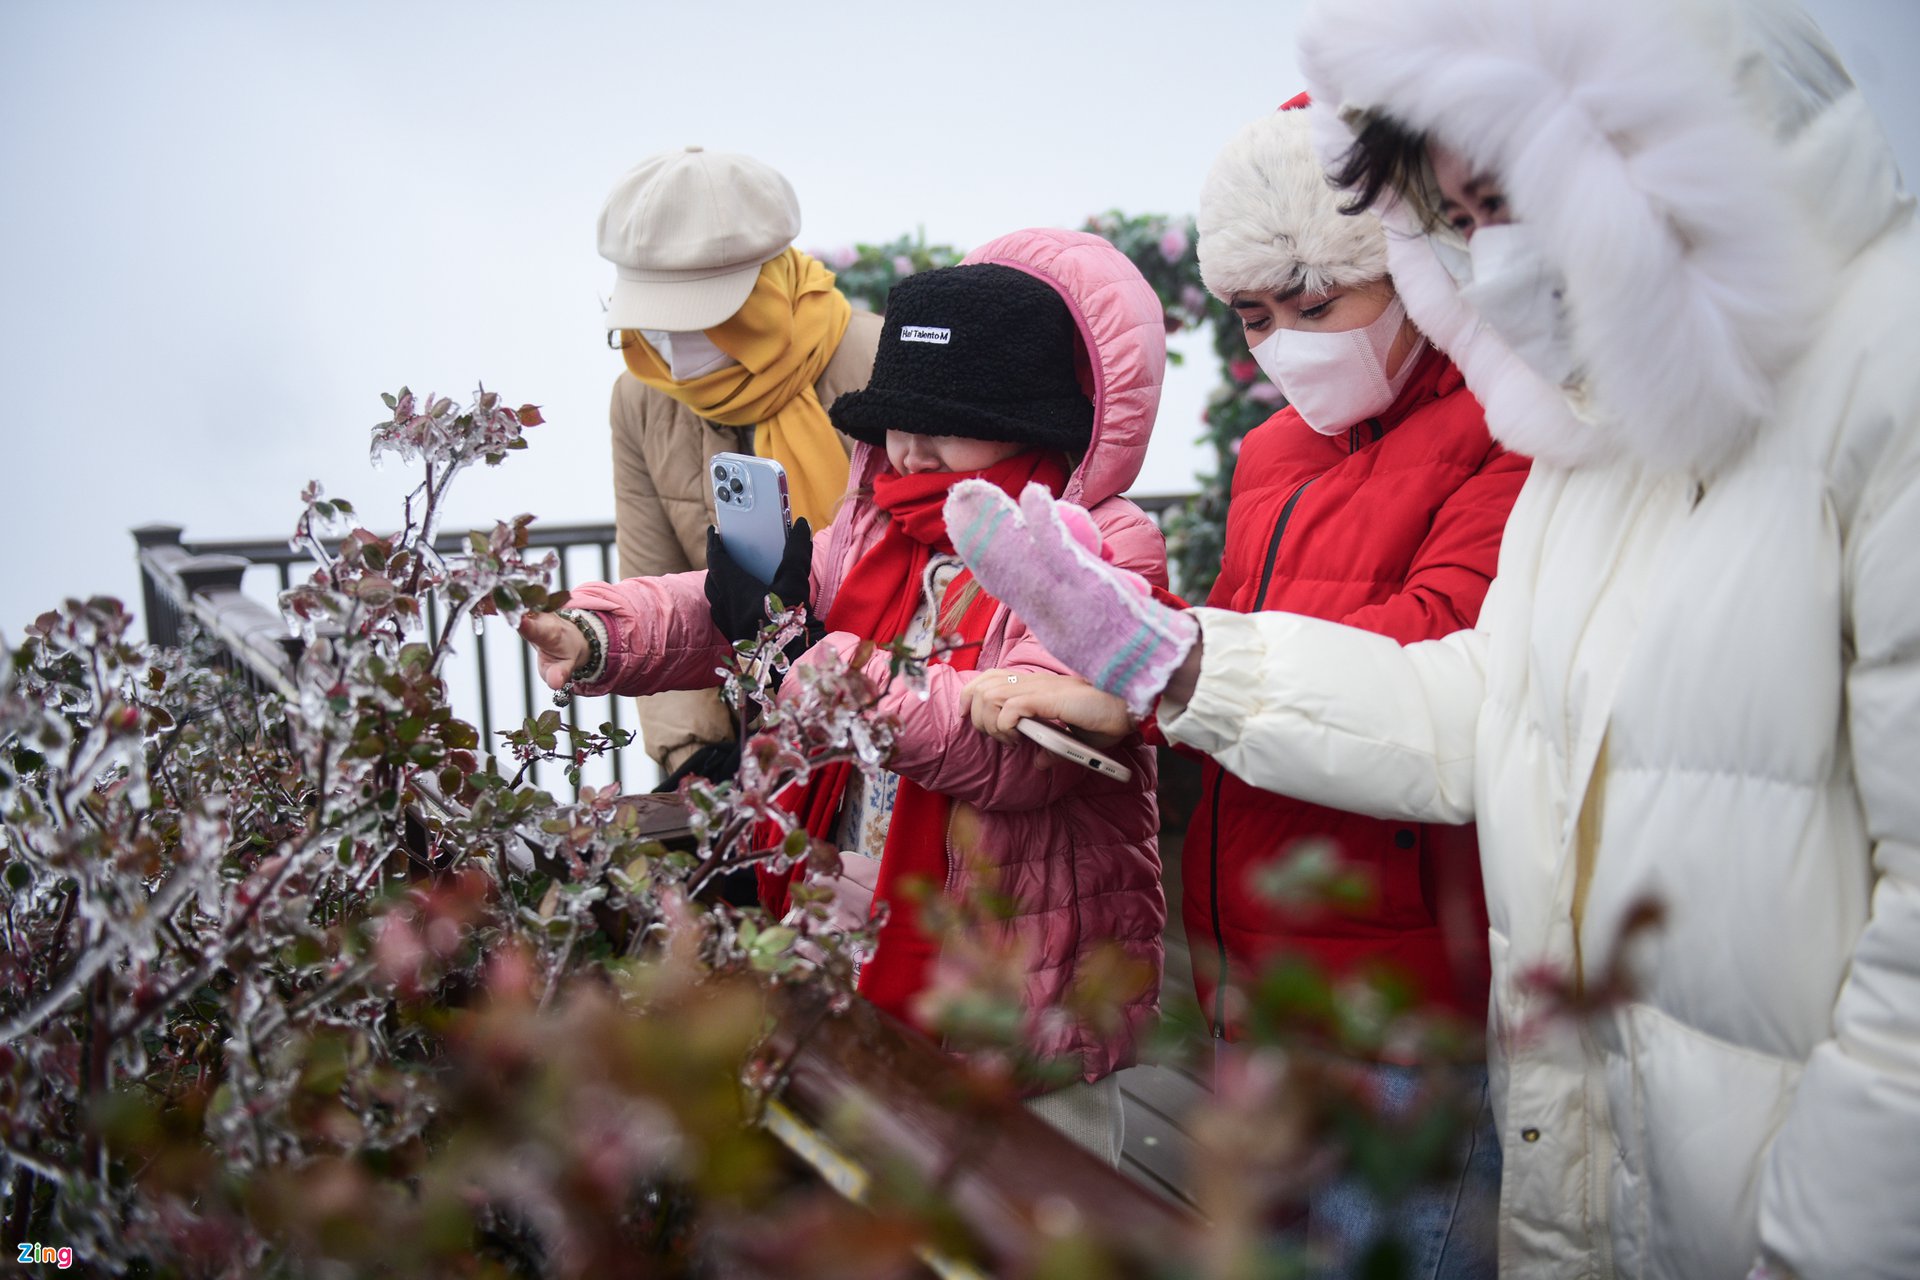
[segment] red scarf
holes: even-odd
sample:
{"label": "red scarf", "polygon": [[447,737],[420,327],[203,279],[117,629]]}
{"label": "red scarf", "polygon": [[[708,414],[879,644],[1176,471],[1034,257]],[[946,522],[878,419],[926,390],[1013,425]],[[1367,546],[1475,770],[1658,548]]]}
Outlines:
{"label": "red scarf", "polygon": [[[1059,497],[1070,473],[1060,455],[1030,449],[976,473],[939,472],[900,476],[889,470],[874,478],[874,503],[890,517],[882,535],[850,569],[824,622],[827,628],[885,644],[904,634],[920,608],[924,573],[934,555],[954,552],[944,522],[944,503],[951,485],[968,478],[983,478],[1016,498],[1030,481],[1038,480]],[[911,889],[917,881],[943,886],[947,879],[947,835],[952,800],[902,778],[883,849],[874,902],[888,904],[888,920],[878,933],[875,955],[862,969],[858,990],[874,1004],[911,1022],[909,1002],[924,986],[937,947],[921,928]],[[853,766],[838,764],[817,771],[803,787],[790,788],[780,801],[816,839],[832,842]],[[957,622],[962,646],[933,659],[963,672],[976,669],[981,642],[998,602],[981,592]],[[794,869],[782,875],[761,871],[761,900],[776,917],[784,914]],[[963,568],[944,590],[935,618],[941,619],[973,575]],[[764,844],[777,838],[770,823],[760,834]]]}

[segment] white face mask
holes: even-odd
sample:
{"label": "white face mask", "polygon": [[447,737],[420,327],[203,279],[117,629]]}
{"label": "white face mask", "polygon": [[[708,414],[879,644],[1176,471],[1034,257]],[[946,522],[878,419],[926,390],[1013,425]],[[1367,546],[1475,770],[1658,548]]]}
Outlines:
{"label": "white face mask", "polygon": [[1377,319],[1358,329],[1334,332],[1279,329],[1250,351],[1255,362],[1280,389],[1310,428],[1323,435],[1334,436],[1388,408],[1408,381],[1422,342],[1409,351],[1394,377],[1386,374],[1388,354],[1406,316],[1404,305],[1396,295]]}
{"label": "white face mask", "polygon": [[1453,281],[1456,289],[1469,283],[1474,278],[1469,243],[1460,233],[1450,226],[1443,225],[1427,233],[1427,240],[1437,259]]}
{"label": "white face mask", "polygon": [[1524,362],[1551,384],[1564,386],[1576,380],[1577,366],[1566,321],[1564,276],[1548,262],[1527,224],[1515,223],[1477,229],[1468,244],[1472,269],[1458,292]]}
{"label": "white face mask", "polygon": [[703,330],[676,332],[650,330],[641,330],[642,335],[668,365],[671,377],[677,382],[690,381],[737,362],[714,344]]}

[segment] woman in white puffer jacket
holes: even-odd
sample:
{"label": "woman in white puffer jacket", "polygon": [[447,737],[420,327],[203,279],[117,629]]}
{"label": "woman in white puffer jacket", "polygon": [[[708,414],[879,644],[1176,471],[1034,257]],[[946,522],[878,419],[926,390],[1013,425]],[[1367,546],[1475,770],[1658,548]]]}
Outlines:
{"label": "woman in white puffer jacket", "polygon": [[[1331,170],[1385,178],[1395,281],[1415,322],[1459,363],[1501,443],[1537,459],[1505,532],[1498,574],[1475,630],[1413,646],[1299,615],[1159,611],[1053,534],[1043,505],[1030,503],[968,542],[979,579],[1065,661],[1142,710],[1141,680],[1160,690],[1159,727],[1254,784],[1343,809],[1435,823],[1478,819],[1494,966],[1491,1056],[1504,1155],[1502,1272],[1525,1276],[1920,1277],[1920,230],[1875,122],[1818,30],[1785,0],[1320,0],[1302,34],[1313,96],[1350,130],[1322,140]],[[1352,144],[1375,123],[1414,146],[1415,163],[1395,175]],[[1519,236],[1460,238],[1430,217],[1441,197],[1463,233],[1510,214]],[[1052,618],[1027,607],[1022,580],[1044,575]]]}

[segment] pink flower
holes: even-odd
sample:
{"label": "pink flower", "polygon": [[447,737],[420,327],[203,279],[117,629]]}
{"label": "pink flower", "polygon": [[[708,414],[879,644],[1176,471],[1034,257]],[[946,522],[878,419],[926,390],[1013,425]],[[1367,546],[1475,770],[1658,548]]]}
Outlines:
{"label": "pink flower", "polygon": [[1243,386],[1253,382],[1259,373],[1259,365],[1250,357],[1243,357],[1228,363],[1228,374],[1236,384]]}
{"label": "pink flower", "polygon": [[1248,388],[1246,393],[1249,400],[1263,404],[1277,404],[1284,399],[1283,393],[1275,384],[1265,381],[1261,381]]}
{"label": "pink flower", "polygon": [[1189,240],[1184,226],[1177,224],[1168,229],[1163,235],[1159,244],[1159,250],[1164,260],[1169,263],[1177,263],[1186,252],[1189,245]]}
{"label": "pink flower", "polygon": [[834,270],[843,270],[858,261],[858,251],[853,246],[843,245],[818,256]]}
{"label": "pink flower", "polygon": [[1209,295],[1201,287],[1191,284],[1182,286],[1180,294],[1180,305],[1186,310],[1195,314],[1203,314],[1206,309]]}
{"label": "pink flower", "polygon": [[898,255],[893,260],[893,267],[896,274],[902,276],[912,275],[916,270],[911,258],[904,255]]}

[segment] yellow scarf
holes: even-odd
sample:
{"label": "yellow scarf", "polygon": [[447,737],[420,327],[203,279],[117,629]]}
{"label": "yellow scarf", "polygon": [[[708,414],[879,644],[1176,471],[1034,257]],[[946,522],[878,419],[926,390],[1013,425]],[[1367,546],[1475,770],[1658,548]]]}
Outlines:
{"label": "yellow scarf", "polygon": [[806,517],[816,532],[824,526],[847,485],[850,463],[814,388],[848,327],[852,307],[834,287],[834,273],[793,247],[765,264],[746,303],[733,317],[706,332],[712,343],[739,363],[682,383],[673,380],[666,364],[639,333],[630,331],[623,351],[628,368],[639,381],[661,391],[707,420],[729,426],[755,425],[755,454],[778,461],[786,470],[793,515]]}

